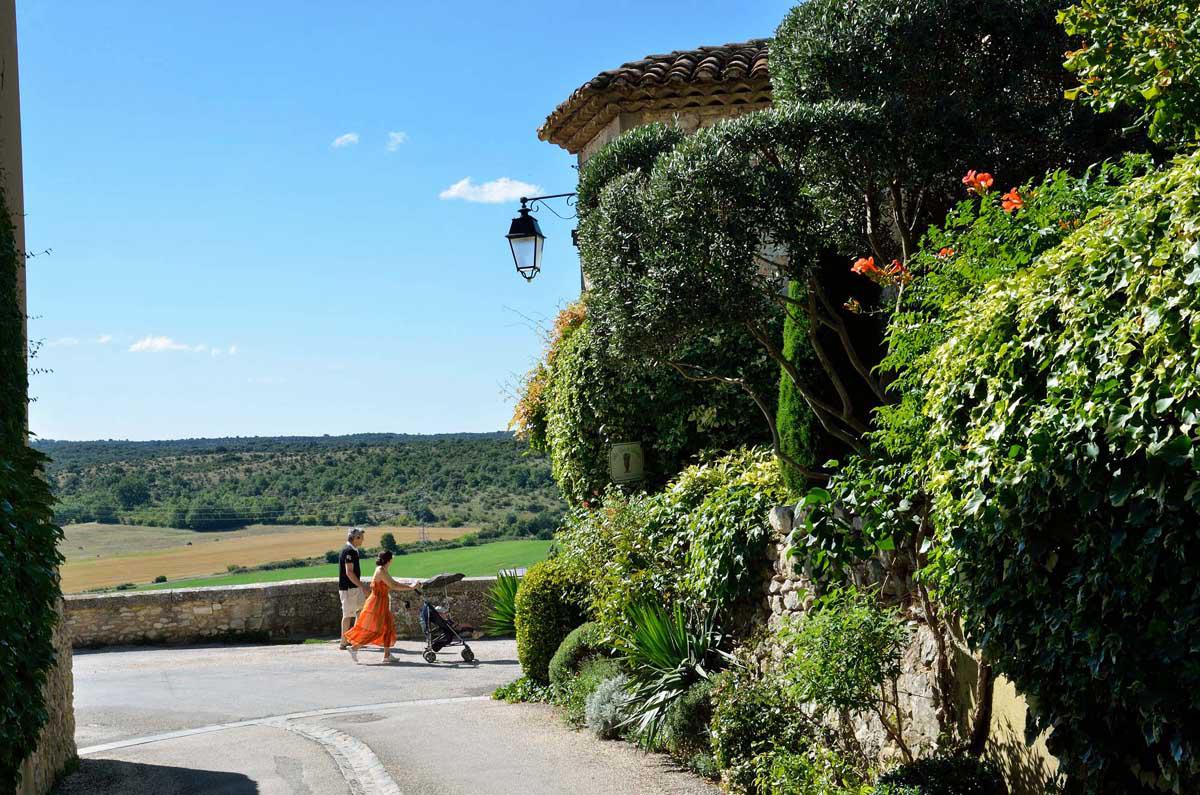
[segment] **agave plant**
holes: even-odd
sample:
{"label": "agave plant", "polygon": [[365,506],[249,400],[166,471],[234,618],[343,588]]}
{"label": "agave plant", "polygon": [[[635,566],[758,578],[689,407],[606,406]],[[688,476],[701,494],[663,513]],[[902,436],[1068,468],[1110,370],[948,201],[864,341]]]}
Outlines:
{"label": "agave plant", "polygon": [[490,608],[486,629],[488,635],[495,637],[510,637],[515,636],[516,595],[520,584],[520,579],[516,574],[500,571],[489,593]]}
{"label": "agave plant", "polygon": [[695,683],[708,677],[731,662],[733,658],[721,649],[725,636],[715,628],[715,614],[700,615],[676,603],[670,611],[656,603],[636,603],[627,609],[627,631],[621,645],[622,656],[632,676],[629,691],[631,696],[629,724],[637,723],[639,742],[648,747],[653,746],[661,732],[668,710]]}

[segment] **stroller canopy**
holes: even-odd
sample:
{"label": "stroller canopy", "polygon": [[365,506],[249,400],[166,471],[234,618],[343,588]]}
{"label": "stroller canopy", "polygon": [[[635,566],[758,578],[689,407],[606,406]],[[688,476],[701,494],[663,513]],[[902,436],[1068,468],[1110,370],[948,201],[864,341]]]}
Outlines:
{"label": "stroller canopy", "polygon": [[419,587],[423,588],[433,588],[444,587],[460,581],[466,577],[461,573],[442,573],[429,578],[421,582]]}

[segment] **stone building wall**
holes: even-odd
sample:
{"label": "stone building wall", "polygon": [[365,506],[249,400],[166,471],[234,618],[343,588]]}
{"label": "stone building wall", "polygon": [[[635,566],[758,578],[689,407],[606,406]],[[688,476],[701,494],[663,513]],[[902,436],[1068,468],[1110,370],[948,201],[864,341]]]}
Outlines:
{"label": "stone building wall", "polygon": [[[180,644],[219,641],[278,641],[315,637],[336,637],[340,631],[340,607],[336,580],[320,579],[232,586],[68,596],[66,600],[67,629],[75,648],[144,644]],[[426,594],[437,604],[446,606],[459,624],[482,629],[488,612],[488,593],[495,578],[468,578],[445,589],[433,589]],[[422,638],[417,615],[421,603],[417,595],[402,591],[393,593],[391,601],[399,638]]]}
{"label": "stone building wall", "polygon": [[[1028,704],[1007,678],[996,676],[992,697],[992,713],[987,754],[1000,766],[1012,795],[1041,795],[1057,771],[1057,762],[1046,747],[1044,734],[1031,744],[1025,741],[1025,728],[1028,717]],[[910,639],[903,652],[897,690],[901,707],[904,740],[917,757],[934,754],[943,742],[936,690],[937,642],[919,607],[911,607],[905,612],[909,615]],[[769,516],[774,535],[765,552],[767,573],[763,587],[763,602],[768,628],[777,629],[783,622],[801,615],[812,605],[813,581],[796,565],[789,540],[795,515],[792,507],[776,507]],[[954,648],[955,700],[961,716],[975,714],[979,659],[959,650],[960,644]],[[856,736],[866,750],[881,760],[898,759],[899,751],[875,716],[860,716],[855,719]],[[853,579],[859,584],[883,582],[883,566],[872,561],[853,572]],[[911,587],[911,580],[888,582],[884,595],[899,600]]]}
{"label": "stone building wall", "polygon": [[[73,706],[72,652],[69,631],[65,621],[60,619],[54,632],[53,641],[56,658],[55,663],[49,671],[43,688],[48,714],[48,719],[39,736],[36,749],[22,764],[21,781],[16,795],[40,795],[49,791],[58,777],[76,757],[75,725]],[[64,605],[60,602],[57,609],[61,617]]]}

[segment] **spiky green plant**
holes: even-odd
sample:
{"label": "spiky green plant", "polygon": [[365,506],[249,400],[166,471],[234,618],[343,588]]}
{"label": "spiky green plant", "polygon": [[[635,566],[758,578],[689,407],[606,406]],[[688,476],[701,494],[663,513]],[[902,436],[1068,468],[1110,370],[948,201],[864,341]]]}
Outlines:
{"label": "spiky green plant", "polygon": [[628,632],[622,640],[621,651],[630,673],[631,716],[626,723],[636,724],[639,742],[646,747],[654,747],[662,730],[669,708],[695,683],[705,679],[733,660],[721,647],[725,636],[716,629],[714,614],[700,615],[677,603],[669,610],[657,603],[636,603],[627,609]]}
{"label": "spiky green plant", "polygon": [[520,578],[514,574],[500,571],[489,593],[490,608],[486,629],[489,636],[496,637],[510,637],[515,636],[516,595],[520,584]]}

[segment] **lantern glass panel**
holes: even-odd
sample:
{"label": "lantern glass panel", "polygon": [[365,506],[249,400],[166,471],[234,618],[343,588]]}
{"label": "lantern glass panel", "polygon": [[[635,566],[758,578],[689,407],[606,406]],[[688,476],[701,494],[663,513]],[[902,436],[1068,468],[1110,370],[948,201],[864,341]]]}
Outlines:
{"label": "lantern glass panel", "polygon": [[524,237],[510,238],[511,249],[516,267],[524,275],[538,272],[540,268],[540,263],[544,238],[538,235]]}

